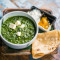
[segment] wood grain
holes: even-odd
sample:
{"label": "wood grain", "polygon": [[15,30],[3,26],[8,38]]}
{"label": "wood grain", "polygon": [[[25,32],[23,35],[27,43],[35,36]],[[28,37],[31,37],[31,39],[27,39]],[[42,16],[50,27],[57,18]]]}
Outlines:
{"label": "wood grain", "polygon": [[0,60],[29,60],[29,56],[28,55],[18,56],[14,56],[10,55],[12,56],[0,54]]}

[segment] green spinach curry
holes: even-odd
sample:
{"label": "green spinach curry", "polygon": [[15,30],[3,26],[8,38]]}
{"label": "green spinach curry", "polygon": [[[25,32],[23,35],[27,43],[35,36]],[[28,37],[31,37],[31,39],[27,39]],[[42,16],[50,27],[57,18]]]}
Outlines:
{"label": "green spinach curry", "polygon": [[[15,44],[21,44],[29,42],[32,38],[33,40],[34,35],[35,37],[35,31],[36,33],[35,29],[36,30],[33,22],[28,18],[24,16],[12,16],[14,17],[10,17],[5,21],[4,21],[2,25],[1,32],[2,36],[8,41]],[[15,22],[16,24],[20,23],[20,25],[15,25]],[[11,26],[9,25],[12,24]],[[13,27],[15,26],[15,28]],[[18,21],[18,22],[17,23],[17,21]],[[14,23],[14,26],[13,25]],[[24,24],[24,25],[23,26],[23,24]],[[10,26],[10,27],[9,28],[9,26]],[[20,32],[20,33],[19,34],[19,32]]]}

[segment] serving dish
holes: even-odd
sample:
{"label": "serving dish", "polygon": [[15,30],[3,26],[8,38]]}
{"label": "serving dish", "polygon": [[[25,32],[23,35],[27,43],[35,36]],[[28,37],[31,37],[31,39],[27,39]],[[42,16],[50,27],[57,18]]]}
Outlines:
{"label": "serving dish", "polygon": [[[56,17],[52,15],[51,15],[51,12],[48,13],[49,12],[44,11],[34,6],[31,7],[31,10],[29,11],[30,13],[29,15],[31,15],[36,21],[39,29],[40,28],[41,30],[43,30],[43,31],[48,31],[51,30],[51,27],[56,20]],[[34,15],[37,15],[34,17]],[[31,14],[33,14],[33,16]],[[36,18],[38,18],[36,19]],[[50,13],[50,14],[49,13]],[[37,17],[36,17],[37,16]]]}
{"label": "serving dish", "polygon": [[[20,50],[13,49],[5,45],[4,42],[0,41],[3,43],[1,44],[0,45],[3,45],[1,46],[0,46],[2,49],[1,50],[2,54],[7,55],[30,55],[31,53],[31,45],[28,47],[24,49]],[[26,12],[31,10],[29,9],[6,9],[3,11],[3,15],[4,15],[12,11],[25,11]],[[47,12],[52,13],[51,10],[44,9],[40,9]],[[52,53],[53,54],[57,53],[57,49]],[[43,33],[41,32],[45,32],[39,29],[39,32]],[[52,31],[54,28],[55,27],[52,27]],[[2,40],[2,39],[1,38],[1,40]]]}
{"label": "serving dish", "polygon": [[5,43],[5,44],[12,48],[17,49],[22,49],[27,47],[32,44],[32,43],[35,39],[37,35],[38,31],[38,29],[37,24],[33,18],[24,12],[20,11],[13,11],[15,12],[11,12],[3,16],[2,21],[1,19],[2,23],[1,21],[1,27],[3,23],[7,18],[14,16],[23,16],[27,17],[33,21],[36,28],[36,32],[34,38],[30,41],[26,43],[22,44],[14,44],[10,42],[7,41],[2,35],[1,33],[1,37],[2,39]]}

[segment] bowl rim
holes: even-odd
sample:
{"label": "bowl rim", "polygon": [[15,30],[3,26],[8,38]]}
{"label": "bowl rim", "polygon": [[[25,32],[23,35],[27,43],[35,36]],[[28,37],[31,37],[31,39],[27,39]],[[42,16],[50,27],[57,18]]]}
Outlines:
{"label": "bowl rim", "polygon": [[[1,22],[0,23],[1,23],[1,27],[0,28],[2,27],[2,20],[6,15],[19,12],[19,13],[23,13],[28,15],[29,17],[27,18],[31,17],[35,22],[34,24],[34,22],[33,21],[34,25],[35,25],[35,24],[36,23],[36,30],[35,36],[32,38],[33,39],[29,41],[29,42],[21,44],[15,44],[8,41],[1,35],[3,34],[0,34],[2,39],[3,40],[12,45],[19,46],[20,45],[24,45],[29,43],[34,40],[37,36],[38,32],[38,25],[37,24],[35,20],[35,19],[25,12],[21,11],[12,11],[14,12],[10,12],[6,14],[1,18]],[[0,31],[1,33],[1,29]],[[12,16],[11,15],[11,17],[12,17]]]}
{"label": "bowl rim", "polygon": [[50,30],[52,25],[49,25],[48,29],[43,28],[42,26],[38,25],[38,28],[44,31],[49,31]]}

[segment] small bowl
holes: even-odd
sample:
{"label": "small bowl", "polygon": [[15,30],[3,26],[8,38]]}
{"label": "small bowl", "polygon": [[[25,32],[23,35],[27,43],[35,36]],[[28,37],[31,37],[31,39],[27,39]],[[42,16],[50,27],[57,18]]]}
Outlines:
{"label": "small bowl", "polygon": [[0,25],[1,23],[0,28],[0,33],[1,33],[1,29],[2,23],[3,22],[8,18],[14,16],[25,16],[32,20],[35,26],[36,30],[36,32],[34,38],[30,41],[26,43],[22,44],[15,44],[8,41],[2,36],[2,33],[1,36],[1,37],[5,44],[10,47],[16,49],[22,49],[27,47],[32,44],[32,43],[35,39],[38,33],[38,27],[36,22],[31,16],[24,12],[20,11],[14,11],[9,13],[8,13],[2,17],[1,21]]}
{"label": "small bowl", "polygon": [[52,11],[51,10],[41,9],[38,8],[34,6],[32,6],[30,11],[32,11],[36,9],[40,11],[41,13],[41,17],[40,18],[44,17],[48,17],[46,18],[48,19],[50,24],[48,29],[44,29],[42,26],[38,25],[38,28],[44,31],[48,31],[51,30],[51,26],[55,27],[54,26],[54,24],[56,20],[56,17],[52,15]]}

